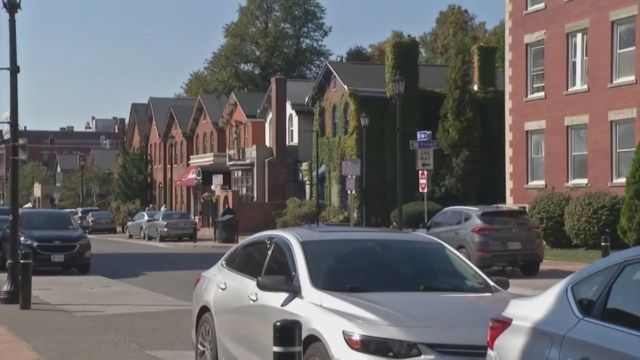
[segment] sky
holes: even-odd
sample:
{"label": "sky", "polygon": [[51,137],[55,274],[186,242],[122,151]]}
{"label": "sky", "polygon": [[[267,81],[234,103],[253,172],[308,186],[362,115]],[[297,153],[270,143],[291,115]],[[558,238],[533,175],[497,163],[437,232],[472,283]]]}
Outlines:
{"label": "sky", "polygon": [[[203,63],[223,41],[223,26],[236,19],[238,6],[245,0],[66,0],[62,1],[40,0],[22,0],[22,9],[17,15],[19,79],[19,123],[30,129],[56,129],[70,124],[80,130],[92,118],[128,117],[131,102],[146,102],[149,96],[172,96],[179,92],[189,73],[202,67]],[[327,12],[325,21],[333,30],[324,42],[334,55],[343,55],[351,45],[364,45],[383,40],[395,29],[417,36],[431,28],[439,12],[455,2],[472,11],[490,28],[504,18],[504,0],[320,0]],[[9,64],[8,15],[0,9],[0,68]],[[9,78],[7,70],[0,73],[0,115],[9,111]]]}

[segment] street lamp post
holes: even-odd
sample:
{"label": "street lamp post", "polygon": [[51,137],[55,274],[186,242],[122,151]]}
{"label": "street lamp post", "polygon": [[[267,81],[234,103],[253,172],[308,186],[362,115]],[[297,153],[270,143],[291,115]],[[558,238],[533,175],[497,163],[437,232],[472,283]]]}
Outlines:
{"label": "street lamp post", "polygon": [[320,148],[319,139],[319,130],[315,130],[316,152],[315,156],[316,160],[315,162],[316,172],[316,226],[319,226],[320,212],[320,200],[319,196],[320,186],[319,175],[320,177],[319,170],[320,167],[319,162],[319,146]]}
{"label": "street lamp post", "polygon": [[15,18],[16,13],[20,10],[21,0],[3,0],[3,6],[9,15],[10,59],[10,127],[11,149],[11,160],[10,187],[11,199],[10,204],[11,208],[10,235],[8,250],[7,273],[6,281],[2,289],[0,289],[0,303],[7,304],[17,304],[19,300],[18,252],[19,244],[19,201],[18,197],[19,191],[18,185],[19,177],[19,155],[18,140],[19,134],[18,123],[18,85],[17,80],[20,69],[17,63],[16,25]]}
{"label": "street lamp post", "polygon": [[366,226],[366,201],[367,197],[366,178],[366,157],[367,153],[366,146],[366,131],[369,124],[369,119],[366,113],[364,111],[360,116],[360,120],[363,132],[362,149],[362,183],[362,227]]}
{"label": "street lamp post", "polygon": [[170,167],[169,192],[169,209],[174,209],[174,191],[173,174],[173,170],[175,151],[175,137],[172,135],[170,135],[168,140],[169,150],[169,158],[170,156],[169,163]]}
{"label": "street lamp post", "polygon": [[81,180],[80,199],[81,207],[84,207],[84,197],[85,193],[84,182],[84,178],[85,162],[84,158],[81,154],[80,156],[80,160]]}
{"label": "street lamp post", "polygon": [[394,98],[396,105],[396,124],[397,122],[396,130],[397,174],[397,207],[398,219],[397,228],[402,231],[403,227],[402,196],[402,151],[401,141],[402,125],[400,108],[401,104],[401,99],[404,93],[405,80],[397,71],[392,81],[392,95]]}

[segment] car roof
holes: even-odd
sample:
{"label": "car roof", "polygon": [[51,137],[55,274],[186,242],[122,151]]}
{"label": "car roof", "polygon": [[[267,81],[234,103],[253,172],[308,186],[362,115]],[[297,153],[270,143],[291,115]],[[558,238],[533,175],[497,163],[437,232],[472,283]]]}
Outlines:
{"label": "car roof", "polygon": [[321,226],[312,225],[312,226],[287,228],[283,229],[279,229],[275,232],[281,232],[292,235],[301,242],[305,242],[323,240],[354,240],[361,239],[384,240],[400,240],[435,241],[426,236],[415,233],[404,232],[391,229],[379,228],[352,227],[342,226],[320,225]]}
{"label": "car roof", "polygon": [[38,208],[36,209],[20,209],[20,213],[61,213],[68,214],[68,212],[64,210],[54,209],[44,209]]}
{"label": "car roof", "polygon": [[515,206],[505,205],[481,205],[473,206],[451,206],[442,210],[463,210],[476,212],[481,213],[479,212],[492,211],[512,211],[516,210],[525,211],[524,209],[519,208]]}

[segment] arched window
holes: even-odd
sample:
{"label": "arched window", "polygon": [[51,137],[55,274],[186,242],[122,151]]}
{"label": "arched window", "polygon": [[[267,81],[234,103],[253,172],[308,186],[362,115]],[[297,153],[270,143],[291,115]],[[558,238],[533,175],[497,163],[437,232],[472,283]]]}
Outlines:
{"label": "arched window", "polygon": [[207,138],[206,133],[204,133],[202,139],[202,146],[203,154],[208,152],[207,145]]}
{"label": "arched window", "polygon": [[332,135],[334,138],[337,134],[337,108],[335,104],[334,104],[332,108]]}
{"label": "arched window", "polygon": [[178,159],[181,164],[183,163],[183,140],[181,140],[178,146],[179,146],[179,154]]}
{"label": "arched window", "polygon": [[199,142],[199,134],[196,134],[195,142],[194,145],[194,149],[195,155],[196,155],[200,154],[199,147],[200,143]]}
{"label": "arched window", "polygon": [[210,137],[210,151],[211,153],[215,153],[216,151],[214,136],[214,132],[212,130],[209,135]]}
{"label": "arched window", "polygon": [[350,105],[348,102],[344,104],[343,111],[344,131],[344,135],[348,135],[349,131],[349,126],[350,118],[349,120],[350,110]]}

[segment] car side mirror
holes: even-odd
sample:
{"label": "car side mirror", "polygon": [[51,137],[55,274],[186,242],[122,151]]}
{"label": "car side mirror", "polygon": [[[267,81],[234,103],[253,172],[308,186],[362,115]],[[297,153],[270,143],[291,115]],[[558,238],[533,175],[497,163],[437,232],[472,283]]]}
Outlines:
{"label": "car side mirror", "polygon": [[496,276],[497,277],[491,277],[491,280],[498,286],[504,290],[508,290],[510,287],[510,283],[509,278]]}
{"label": "car side mirror", "polygon": [[296,285],[291,282],[290,279],[285,276],[279,275],[268,275],[264,276],[258,277],[256,281],[258,289],[262,291],[269,292],[282,292],[291,294],[296,295],[300,294],[300,288]]}

